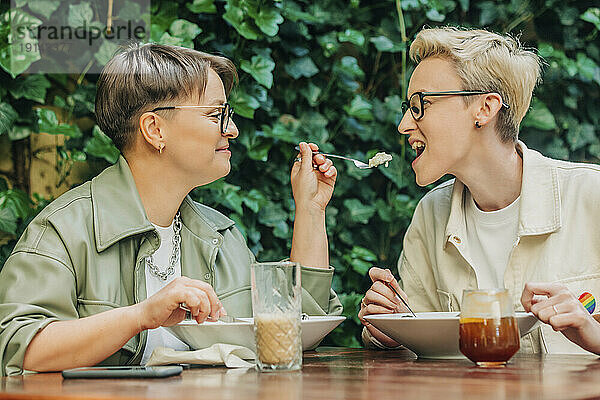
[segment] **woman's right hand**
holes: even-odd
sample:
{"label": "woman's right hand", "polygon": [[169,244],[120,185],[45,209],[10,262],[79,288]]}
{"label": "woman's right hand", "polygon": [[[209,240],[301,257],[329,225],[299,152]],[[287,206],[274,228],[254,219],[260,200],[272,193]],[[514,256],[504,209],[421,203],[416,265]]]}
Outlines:
{"label": "woman's right hand", "polygon": [[205,282],[184,277],[178,277],[152,296],[137,304],[140,330],[153,329],[162,326],[172,326],[182,321],[185,317],[186,311],[179,307],[183,302],[190,311],[193,317],[199,324],[209,319],[216,321],[219,317],[227,314],[211,285]]}
{"label": "woman's right hand", "polygon": [[392,339],[376,328],[364,319],[364,315],[410,312],[402,302],[387,284],[392,285],[397,292],[408,302],[408,298],[401,288],[389,269],[384,269],[376,267],[372,267],[369,271],[369,275],[373,283],[361,302],[361,308],[358,315],[361,322],[368,330],[371,335],[385,346],[390,347],[396,347],[401,344]]}

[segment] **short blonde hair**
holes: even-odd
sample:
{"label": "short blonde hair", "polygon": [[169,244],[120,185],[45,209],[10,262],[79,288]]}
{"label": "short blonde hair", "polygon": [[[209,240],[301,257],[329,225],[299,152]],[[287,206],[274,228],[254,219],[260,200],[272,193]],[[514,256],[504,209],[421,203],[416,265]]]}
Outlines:
{"label": "short blonde hair", "polygon": [[[524,48],[517,39],[507,35],[501,35],[484,30],[469,30],[450,27],[422,29],[417,35],[410,48],[410,58],[417,63],[428,57],[437,57],[446,58],[453,63],[463,85],[463,90],[487,90],[499,93],[505,103],[509,104],[510,108],[500,110],[496,127],[501,140],[505,142],[516,142],[518,138],[519,126],[529,107],[534,88],[541,81],[541,60],[535,53]],[[464,97],[468,105],[472,98]]]}

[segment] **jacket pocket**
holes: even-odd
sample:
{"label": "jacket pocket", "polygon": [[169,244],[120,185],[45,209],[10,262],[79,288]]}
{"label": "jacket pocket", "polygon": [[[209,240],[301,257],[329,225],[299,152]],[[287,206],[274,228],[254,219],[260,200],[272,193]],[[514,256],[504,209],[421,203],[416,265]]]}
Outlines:
{"label": "jacket pocket", "polygon": [[449,312],[454,311],[458,311],[457,303],[453,295],[440,289],[437,289],[437,291],[439,299],[442,309],[441,311],[445,311]]}

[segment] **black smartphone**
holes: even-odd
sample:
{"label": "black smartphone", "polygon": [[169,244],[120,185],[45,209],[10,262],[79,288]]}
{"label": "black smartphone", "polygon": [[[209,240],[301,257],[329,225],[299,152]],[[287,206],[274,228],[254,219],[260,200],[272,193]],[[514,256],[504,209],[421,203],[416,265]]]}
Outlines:
{"label": "black smartphone", "polygon": [[178,365],[172,366],[155,366],[151,367],[141,366],[118,366],[96,367],[81,367],[62,371],[62,375],[64,379],[83,378],[87,379],[90,378],[162,378],[181,374],[183,367]]}

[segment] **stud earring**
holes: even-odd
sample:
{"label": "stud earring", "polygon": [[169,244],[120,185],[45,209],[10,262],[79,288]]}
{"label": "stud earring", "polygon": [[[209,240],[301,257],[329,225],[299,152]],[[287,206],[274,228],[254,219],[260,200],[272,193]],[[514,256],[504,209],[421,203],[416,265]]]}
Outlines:
{"label": "stud earring", "polygon": [[475,124],[476,128],[481,128],[482,126],[479,121],[475,121]]}

